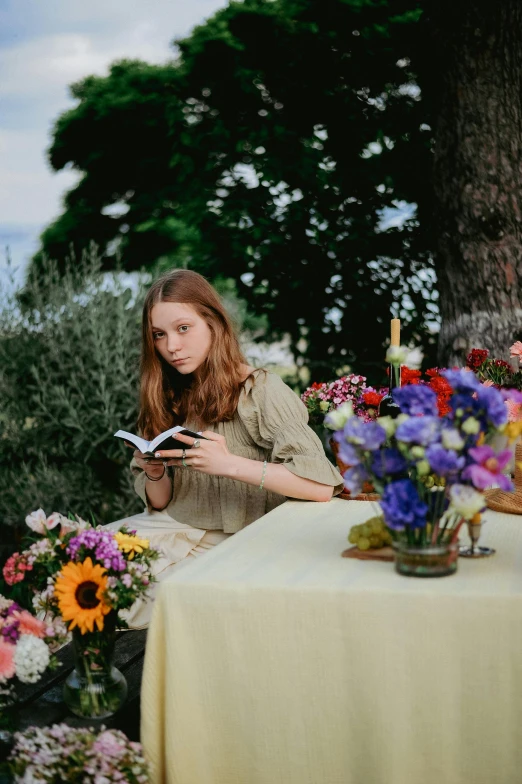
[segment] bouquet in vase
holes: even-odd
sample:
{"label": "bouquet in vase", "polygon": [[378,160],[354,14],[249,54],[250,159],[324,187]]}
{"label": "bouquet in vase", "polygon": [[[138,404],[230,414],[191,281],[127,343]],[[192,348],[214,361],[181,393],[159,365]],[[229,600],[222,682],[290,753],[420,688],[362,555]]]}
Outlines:
{"label": "bouquet in vase", "polygon": [[394,399],[402,411],[397,418],[383,417],[366,424],[348,411],[343,419],[335,411],[326,418],[335,428],[334,438],[338,444],[341,458],[352,467],[344,475],[345,482],[353,494],[360,492],[363,482],[370,480],[381,496],[380,503],[387,528],[393,538],[395,547],[425,548],[440,547],[450,550],[450,571],[456,569],[456,543],[462,523],[478,524],[485,505],[483,490],[494,485],[509,491],[512,486],[511,480],[502,472],[510,456],[510,450],[495,451],[489,443],[493,436],[506,430],[508,417],[504,394],[493,387],[484,387],[472,371],[464,370],[447,370],[439,372],[452,389],[448,402],[448,411],[441,417],[437,392],[428,384],[411,384],[394,390]]}
{"label": "bouquet in vase", "polygon": [[101,718],[112,714],[126,698],[125,678],[112,664],[116,630],[126,626],[122,613],[146,595],[153,580],[151,565],[160,553],[124,525],[116,532],[100,526],[94,527],[80,518],[72,520],[58,513],[47,516],[40,508],[26,517],[26,524],[36,536],[25,550],[10,557],[3,568],[4,578],[9,585],[25,582],[31,587],[34,609],[45,618],[60,618],[72,634],[75,651],[75,669],[66,681],[64,697],[73,712],[84,717]]}
{"label": "bouquet in vase", "polygon": [[0,740],[7,740],[13,727],[13,713],[16,708],[18,683],[29,684],[38,682],[47,669],[54,669],[60,665],[54,653],[67,639],[67,629],[61,619],[46,622],[37,618],[14,601],[0,595]]}

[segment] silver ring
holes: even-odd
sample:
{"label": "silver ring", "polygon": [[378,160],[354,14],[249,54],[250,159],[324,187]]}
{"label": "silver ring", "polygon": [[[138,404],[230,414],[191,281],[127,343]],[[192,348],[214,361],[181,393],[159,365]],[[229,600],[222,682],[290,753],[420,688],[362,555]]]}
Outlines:
{"label": "silver ring", "polygon": [[182,451],[182,459],[184,460],[186,457],[186,451],[184,448]]}
{"label": "silver ring", "polygon": [[198,439],[196,439],[193,443],[192,447],[195,448],[199,448],[201,445],[201,441]]}
{"label": "silver ring", "polygon": [[150,463],[150,458],[143,458],[143,462],[148,463],[146,464]]}
{"label": "silver ring", "polygon": [[163,461],[163,466],[166,468],[168,465],[168,460],[163,460],[162,463]]}

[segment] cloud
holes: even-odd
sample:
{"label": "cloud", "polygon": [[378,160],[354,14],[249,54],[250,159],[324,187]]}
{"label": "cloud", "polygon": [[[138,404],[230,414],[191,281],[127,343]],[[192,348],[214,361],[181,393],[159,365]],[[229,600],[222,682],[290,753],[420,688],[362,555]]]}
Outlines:
{"label": "cloud", "polygon": [[0,224],[14,231],[18,225],[25,233],[33,231],[33,238],[24,240],[24,247],[35,243],[40,231],[61,212],[61,195],[77,180],[74,172],[52,173],[44,155],[50,143],[50,133],[57,116],[73,104],[68,91],[69,85],[91,74],[105,75],[112,61],[125,58],[159,63],[174,58],[171,40],[187,35],[191,29],[226,4],[225,0],[140,0],[91,0],[85,3],[54,0],[38,3],[33,0],[5,0],[0,9],[0,179]]}

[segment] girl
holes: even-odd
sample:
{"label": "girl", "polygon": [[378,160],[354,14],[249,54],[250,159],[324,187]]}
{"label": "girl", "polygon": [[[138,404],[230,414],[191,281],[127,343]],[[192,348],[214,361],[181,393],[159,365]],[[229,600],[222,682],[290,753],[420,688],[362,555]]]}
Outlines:
{"label": "girl", "polygon": [[[169,575],[174,565],[188,556],[197,556],[290,498],[327,502],[344,487],[342,477],[325,456],[321,442],[307,424],[307,411],[297,395],[276,375],[247,365],[229,318],[215,290],[200,274],[178,268],[155,281],[146,296],[143,312],[140,413],[137,427],[147,440],[178,424],[202,434],[202,438],[177,436],[188,448],[157,452],[152,459],[135,449],[131,465],[136,491],[147,506],[148,511],[124,520],[164,553],[156,565],[158,580]],[[134,606],[128,619],[131,628],[143,628],[149,623],[151,602]],[[121,520],[109,525],[116,528],[123,524]]]}

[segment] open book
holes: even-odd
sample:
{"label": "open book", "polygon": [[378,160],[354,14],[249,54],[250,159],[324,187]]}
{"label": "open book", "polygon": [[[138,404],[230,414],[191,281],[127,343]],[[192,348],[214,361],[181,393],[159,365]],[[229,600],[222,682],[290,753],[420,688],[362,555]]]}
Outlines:
{"label": "open book", "polygon": [[133,444],[143,453],[153,456],[156,450],[188,449],[192,446],[176,439],[176,434],[183,434],[194,438],[205,439],[200,433],[194,432],[180,426],[176,426],[158,435],[150,442],[134,434],[121,430],[117,431],[114,435]]}

